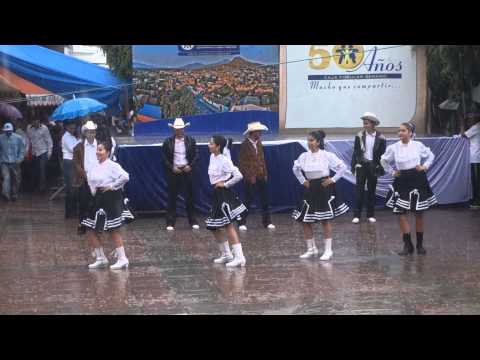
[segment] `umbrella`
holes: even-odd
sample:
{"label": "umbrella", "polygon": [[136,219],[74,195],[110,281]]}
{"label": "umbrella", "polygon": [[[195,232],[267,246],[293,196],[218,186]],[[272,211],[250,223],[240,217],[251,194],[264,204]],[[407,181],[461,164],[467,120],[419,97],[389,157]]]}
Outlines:
{"label": "umbrella", "polygon": [[74,98],[63,103],[63,104],[56,108],[51,118],[57,121],[62,121],[79,117],[85,116],[91,113],[99,112],[107,108],[107,105],[100,102],[94,99],[90,98],[75,98]]}
{"label": "umbrella", "polygon": [[23,118],[23,117],[19,110],[15,107],[9,104],[5,103],[0,103],[0,116],[6,118],[10,120],[19,119]]}

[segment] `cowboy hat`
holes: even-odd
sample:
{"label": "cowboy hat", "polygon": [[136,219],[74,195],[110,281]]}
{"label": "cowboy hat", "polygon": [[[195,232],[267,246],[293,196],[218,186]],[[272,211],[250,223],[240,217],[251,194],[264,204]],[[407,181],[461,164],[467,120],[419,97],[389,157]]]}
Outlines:
{"label": "cowboy hat", "polygon": [[375,114],[370,112],[365,112],[363,116],[360,118],[363,120],[368,120],[372,122],[376,125],[378,126],[380,123],[380,122]]}
{"label": "cowboy hat", "polygon": [[182,129],[188,126],[190,126],[190,123],[184,123],[184,120],[181,118],[176,118],[173,124],[170,124],[169,122],[168,126],[175,129]]}
{"label": "cowboy hat", "polygon": [[82,133],[85,131],[92,130],[96,130],[97,128],[97,126],[93,121],[89,120],[83,125],[81,129]]}
{"label": "cowboy hat", "polygon": [[251,132],[256,131],[267,131],[269,130],[267,126],[264,125],[259,122],[251,122],[253,123],[249,123],[248,126],[247,130],[242,134],[245,135],[246,135]]}

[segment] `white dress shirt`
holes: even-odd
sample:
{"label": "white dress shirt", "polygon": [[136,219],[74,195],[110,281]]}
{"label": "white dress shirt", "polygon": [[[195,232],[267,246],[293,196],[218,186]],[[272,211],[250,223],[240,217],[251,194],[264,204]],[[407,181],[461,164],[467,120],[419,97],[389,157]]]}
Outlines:
{"label": "white dress shirt", "polygon": [[180,139],[175,138],[174,153],[174,167],[180,167],[188,165],[188,162],[186,156],[186,151],[185,142],[184,138]]}
{"label": "white dress shirt", "polygon": [[25,145],[25,153],[26,157],[29,151],[30,145],[30,141],[28,137],[26,132],[25,131],[21,129],[17,129],[15,132],[22,137],[23,140]]}
{"label": "white dress shirt", "polygon": [[422,143],[411,139],[406,145],[401,141],[400,141],[388,146],[385,153],[381,156],[381,164],[385,170],[387,172],[393,175],[395,171],[390,164],[395,162],[396,170],[406,170],[415,168],[417,165],[421,165],[421,160],[426,159],[423,165],[428,169],[431,165],[435,157],[431,150]]}
{"label": "white dress shirt", "polygon": [[[219,182],[224,181],[227,188],[233,186],[238,182],[244,178],[241,173],[237,167],[233,165],[232,161],[226,156],[222,154],[217,155],[211,154],[208,172],[210,183],[214,185]],[[233,178],[229,178],[233,175]]]}
{"label": "white dress shirt", "polygon": [[376,132],[372,133],[374,134],[368,134],[370,133],[366,132],[365,143],[365,151],[364,155],[365,159],[372,161],[373,159],[373,152],[376,135]]}
{"label": "white dress shirt", "polygon": [[465,136],[469,137],[470,143],[470,163],[474,164],[479,163],[480,163],[480,123],[477,123],[471,127],[465,132]]}
{"label": "white dress shirt", "polygon": [[49,131],[47,127],[43,124],[38,128],[36,128],[31,125],[27,127],[27,135],[31,143],[32,149],[32,155],[36,157],[48,152],[48,157],[50,157],[52,153],[53,146],[53,142]]}
{"label": "white dress shirt", "polygon": [[[334,154],[324,150],[318,150],[317,152],[313,153],[309,151],[302,153],[297,160],[294,161],[293,172],[298,180],[301,184],[305,183],[306,179],[311,180],[330,176],[330,170],[335,171],[336,175],[331,178],[335,182],[344,175],[347,170],[347,166]],[[305,173],[306,177],[302,174],[302,170]]]}
{"label": "white dress shirt", "polygon": [[112,148],[110,156],[110,159],[114,161],[116,161],[117,160],[115,155],[116,143],[116,142],[113,136],[112,138],[111,136]]}
{"label": "white dress shirt", "polygon": [[73,135],[66,131],[62,137],[62,147],[63,159],[68,160],[72,160],[73,158],[73,150],[76,145],[81,141],[78,139]]}
{"label": "white dress shirt", "polygon": [[231,160],[231,153],[230,151],[226,146],[223,151],[223,155],[224,155],[229,159]]}
{"label": "white dress shirt", "polygon": [[251,142],[251,143],[255,149],[255,150],[258,155],[258,151],[257,146],[258,141],[255,141],[250,138],[247,139]]}
{"label": "white dress shirt", "polygon": [[88,184],[93,195],[95,195],[97,188],[108,187],[112,187],[114,191],[121,189],[129,180],[129,174],[117,163],[107,158],[104,162],[96,164],[87,175]]}
{"label": "white dress shirt", "polygon": [[95,138],[94,141],[91,145],[87,140],[85,140],[84,147],[84,169],[88,177],[88,175],[90,171],[94,166],[98,164],[98,160],[96,154],[97,146],[97,142]]}

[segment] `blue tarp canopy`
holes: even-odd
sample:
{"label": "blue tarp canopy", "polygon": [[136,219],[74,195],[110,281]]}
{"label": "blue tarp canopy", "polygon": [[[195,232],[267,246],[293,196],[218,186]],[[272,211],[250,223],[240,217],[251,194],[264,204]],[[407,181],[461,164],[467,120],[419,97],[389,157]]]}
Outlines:
{"label": "blue tarp canopy", "polygon": [[124,90],[121,82],[110,70],[37,45],[0,45],[0,66],[33,83],[53,93],[62,95],[65,99],[72,99],[72,92],[77,97],[90,97],[108,105],[113,112],[119,110],[122,103]]}

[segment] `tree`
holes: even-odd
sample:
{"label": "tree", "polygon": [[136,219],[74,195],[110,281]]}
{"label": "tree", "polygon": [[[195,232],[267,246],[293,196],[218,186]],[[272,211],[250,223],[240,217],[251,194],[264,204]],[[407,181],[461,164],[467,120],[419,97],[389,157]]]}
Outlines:
{"label": "tree", "polygon": [[118,77],[123,80],[130,80],[132,77],[132,49],[131,45],[99,45],[105,53],[107,63],[113,72]]}
{"label": "tree", "polygon": [[[448,45],[429,45],[426,50],[427,60],[427,74],[428,84],[431,94],[431,105],[434,115],[436,109],[440,103],[447,99],[454,100],[460,102],[461,119],[463,120],[465,113],[475,110],[477,105],[472,101],[471,94],[472,89],[480,83],[480,69],[478,65],[480,62],[480,46]],[[436,121],[438,124],[439,120],[437,115]]]}

